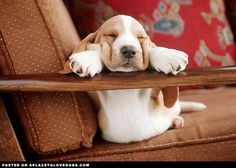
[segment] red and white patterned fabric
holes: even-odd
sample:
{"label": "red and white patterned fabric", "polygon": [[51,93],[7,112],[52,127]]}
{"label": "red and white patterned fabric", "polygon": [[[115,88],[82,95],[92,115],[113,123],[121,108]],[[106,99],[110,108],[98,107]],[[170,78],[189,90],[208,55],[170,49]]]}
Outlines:
{"label": "red and white patterned fabric", "polygon": [[235,51],[235,45],[233,41],[233,36],[227,20],[225,16],[225,8],[222,0],[149,0],[145,1],[141,0],[72,0],[70,5],[76,26],[82,36],[95,31],[104,21],[117,14],[124,14],[132,16],[141,22],[154,43],[160,46],[182,50],[190,55],[188,68],[234,65],[236,56]]}

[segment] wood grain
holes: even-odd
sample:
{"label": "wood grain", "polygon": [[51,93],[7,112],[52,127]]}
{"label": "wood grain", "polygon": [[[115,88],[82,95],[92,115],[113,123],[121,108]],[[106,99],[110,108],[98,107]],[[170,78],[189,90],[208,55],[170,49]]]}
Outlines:
{"label": "wood grain", "polygon": [[231,84],[236,83],[236,67],[221,67],[219,68],[206,68],[190,69],[182,72],[175,76],[171,75],[165,75],[152,70],[142,72],[122,73],[103,72],[100,74],[92,78],[80,78],[74,74],[65,75],[54,73],[56,74],[43,74],[21,75],[6,75],[0,76],[0,91],[66,91],[84,91],[105,90],[126,89],[143,88],[147,88],[171,86],[203,85],[210,84]]}

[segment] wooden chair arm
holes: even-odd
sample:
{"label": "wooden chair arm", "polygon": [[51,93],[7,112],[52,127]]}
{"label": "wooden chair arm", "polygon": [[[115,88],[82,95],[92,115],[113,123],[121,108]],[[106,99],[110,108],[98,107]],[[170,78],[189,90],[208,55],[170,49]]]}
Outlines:
{"label": "wooden chair arm", "polygon": [[0,92],[19,91],[83,91],[106,90],[124,89],[147,88],[173,86],[186,86],[195,85],[218,84],[229,84],[236,83],[236,67],[220,67],[218,68],[206,68],[190,69],[182,72],[175,76],[171,75],[165,75],[152,70],[141,72],[124,73],[120,73],[104,72],[92,78],[80,78],[74,74],[65,75],[59,74],[43,74],[21,75],[4,75],[0,76]]}

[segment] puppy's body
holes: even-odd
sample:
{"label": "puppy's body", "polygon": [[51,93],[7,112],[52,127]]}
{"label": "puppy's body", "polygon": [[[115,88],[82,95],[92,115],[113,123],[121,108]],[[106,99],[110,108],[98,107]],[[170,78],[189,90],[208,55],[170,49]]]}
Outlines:
{"label": "puppy's body", "polygon": [[[79,45],[71,56],[69,62],[65,65],[63,73],[67,73],[72,71],[81,77],[90,76],[92,77],[96,74],[100,73],[105,66],[109,71],[122,72],[144,71],[149,67],[166,74],[176,74],[185,69],[188,62],[187,56],[184,52],[172,49],[161,47],[157,47],[149,38],[140,24],[133,18],[128,16],[120,15],[112,18],[107,21],[94,33],[87,36]],[[99,124],[103,138],[108,141],[120,143],[127,143],[135,141],[140,141],[161,134],[171,127],[179,128],[183,126],[184,122],[183,118],[179,116],[181,110],[180,103],[178,99],[179,93],[177,87],[169,87],[165,88],[145,89],[116,90],[89,92],[90,96],[93,98],[99,109]],[[186,104],[185,102],[184,106],[191,110],[199,110],[206,107],[198,103]]]}
{"label": "puppy's body", "polygon": [[102,91],[98,91],[97,94],[99,98],[100,109],[99,114],[99,124],[102,131],[102,136],[104,139],[112,142],[125,143],[136,141],[140,141],[162,133],[168,129],[179,114],[180,112],[180,107],[178,101],[170,108],[165,108],[162,99],[162,94],[157,94],[160,97],[152,98],[152,89],[132,89],[128,90],[118,90]]}

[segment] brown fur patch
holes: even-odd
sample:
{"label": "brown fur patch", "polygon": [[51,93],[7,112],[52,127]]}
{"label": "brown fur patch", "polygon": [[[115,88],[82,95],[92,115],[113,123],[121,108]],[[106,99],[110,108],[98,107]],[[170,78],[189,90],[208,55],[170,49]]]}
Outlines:
{"label": "brown fur patch", "polygon": [[108,20],[101,26],[99,31],[97,34],[95,41],[95,43],[97,43],[101,44],[101,49],[103,61],[106,67],[110,67],[111,68],[117,66],[117,64],[116,57],[113,57],[114,54],[112,52],[112,45],[117,36],[121,33],[124,28],[120,17],[115,16],[115,17],[112,18]]}
{"label": "brown fur patch", "polygon": [[144,95],[145,97],[146,89],[140,89],[139,93],[139,97],[142,98]]}
{"label": "brown fur patch", "polygon": [[179,95],[179,92],[178,87],[167,87],[163,88],[153,88],[152,91],[150,100],[151,104],[150,106],[152,110],[158,107],[165,106],[166,108],[170,108],[175,104],[178,99]]}
{"label": "brown fur patch", "polygon": [[179,95],[179,91],[178,87],[164,87],[166,88],[162,88],[164,103],[165,107],[169,108],[173,106],[176,102],[178,99]]}
{"label": "brown fur patch", "polygon": [[[163,95],[160,88],[153,88],[152,91],[150,99],[150,103],[149,107],[152,109],[156,109],[158,107],[163,105]],[[151,109],[150,111],[152,111]]]}
{"label": "brown fur patch", "polygon": [[61,74],[67,74],[72,72],[72,71],[69,65],[69,60],[67,61],[66,62],[63,69],[58,72]]}
{"label": "brown fur patch", "polygon": [[148,52],[150,47],[152,47],[151,45],[151,41],[147,34],[146,33],[143,27],[140,23],[135,20],[133,20],[131,26],[131,32],[133,32],[133,33],[138,39],[140,43],[142,50],[142,54],[143,58],[142,63],[142,69],[140,66],[140,70],[144,70],[148,67],[149,63],[149,57]]}

